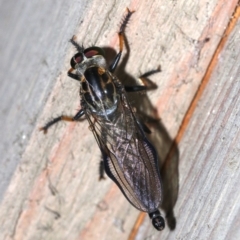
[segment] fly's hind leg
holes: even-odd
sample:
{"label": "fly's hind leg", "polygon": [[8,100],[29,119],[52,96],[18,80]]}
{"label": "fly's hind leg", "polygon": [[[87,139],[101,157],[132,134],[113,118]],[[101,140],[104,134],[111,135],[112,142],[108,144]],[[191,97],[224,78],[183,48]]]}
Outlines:
{"label": "fly's hind leg", "polygon": [[[105,164],[108,160],[106,159],[108,159],[108,155],[104,149],[104,146],[103,148],[101,147],[100,146],[101,153],[102,155],[99,166],[99,181],[102,180],[106,179],[105,178],[105,169],[104,162]],[[101,133],[101,138],[106,145],[106,140],[107,142],[106,137],[107,139],[106,135],[105,130],[104,132],[102,128]]]}
{"label": "fly's hind leg", "polygon": [[[104,164],[104,160],[101,160],[99,166],[99,181],[100,181],[105,179],[104,172],[105,174]],[[103,157],[104,159],[104,156]]]}
{"label": "fly's hind leg", "polygon": [[45,124],[45,126],[41,127],[39,130],[44,132],[46,134],[49,127],[50,127],[60,121],[70,121],[70,122],[74,121],[78,121],[84,114],[84,113],[83,109],[82,109],[77,112],[77,113],[74,117],[70,117],[68,116],[62,115],[53,119]]}

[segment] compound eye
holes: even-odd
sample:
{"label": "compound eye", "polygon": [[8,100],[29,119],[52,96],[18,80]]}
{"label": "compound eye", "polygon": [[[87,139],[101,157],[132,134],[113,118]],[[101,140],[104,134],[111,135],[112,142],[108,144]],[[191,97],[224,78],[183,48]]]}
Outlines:
{"label": "compound eye", "polygon": [[82,63],[80,62],[84,59],[82,59],[82,54],[80,53],[76,53],[78,54],[75,54],[72,58],[70,62],[70,64],[72,68],[75,68],[76,64]]}
{"label": "compound eye", "polygon": [[88,48],[84,50],[84,55],[88,58],[90,58],[97,55],[101,55],[104,56],[104,52],[103,49],[102,49],[98,47],[90,47],[92,48]]}

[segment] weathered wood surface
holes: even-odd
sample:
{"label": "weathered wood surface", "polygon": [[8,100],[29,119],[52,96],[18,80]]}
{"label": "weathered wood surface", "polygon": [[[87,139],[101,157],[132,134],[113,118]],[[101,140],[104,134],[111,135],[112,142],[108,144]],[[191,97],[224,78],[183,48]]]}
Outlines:
{"label": "weathered wood surface", "polygon": [[240,176],[239,171],[240,163],[239,159],[240,149],[240,59],[240,21],[239,21],[229,38],[219,57],[217,65],[203,94],[193,115],[188,128],[182,140],[179,145],[180,153],[179,171],[181,176],[179,182],[181,197],[177,203],[175,210],[178,217],[178,225],[171,239],[239,239],[240,233],[240,220],[239,216],[240,212],[240,192],[239,186]]}
{"label": "weathered wood surface", "polygon": [[[140,229],[142,229],[135,235],[135,239],[143,239],[147,236],[152,239],[239,239],[240,233],[239,225],[240,221],[239,215],[240,211],[239,198],[240,200],[240,193],[238,183],[240,180],[239,168],[240,140],[240,106],[240,67],[239,63],[240,57],[240,49],[239,45],[240,35],[240,6],[238,8],[223,38],[202,82],[203,87],[201,86],[188,112],[191,116],[190,122],[187,118],[183,122],[183,126],[189,121],[182,137],[177,136],[179,143],[179,195],[174,211],[177,220],[176,229],[172,232],[164,231],[159,234],[153,234],[149,227],[149,223],[146,218]],[[199,91],[204,93],[199,98]],[[197,103],[197,107],[191,107]]]}
{"label": "weathered wood surface", "polygon": [[[137,95],[134,101],[140,110],[148,110],[147,114],[162,118],[160,123],[150,125],[154,130],[153,139],[163,161],[164,160],[191,103],[235,9],[237,1],[214,0],[197,2],[193,1],[153,1],[149,2],[137,1],[105,2],[97,1],[67,1],[50,2],[2,1],[0,10],[1,38],[1,84],[0,88],[1,104],[1,163],[0,176],[1,180],[0,239],[128,239],[139,214],[125,199],[116,187],[108,179],[98,183],[98,165],[100,153],[86,122],[66,124],[61,124],[49,130],[47,136],[39,133],[38,128],[48,119],[62,113],[73,115],[79,107],[78,83],[71,80],[66,76],[70,59],[74,52],[67,40],[74,34],[86,47],[92,44],[118,49],[117,31],[126,7],[136,10],[131,20],[126,32],[130,53],[125,50],[126,58],[117,73],[123,78],[132,81],[128,74],[135,76],[155,68],[160,64],[162,72],[150,78],[158,85],[158,89],[149,93],[152,105],[146,95]],[[163,208],[169,212],[173,206],[176,220],[176,229],[170,232],[168,225],[160,234],[153,229],[147,216],[137,232],[136,239],[237,239],[239,222],[237,215],[240,201],[237,189],[238,175],[238,164],[239,96],[239,25],[237,25],[221,55],[220,60],[202,98],[178,147],[180,154],[175,154],[170,168],[164,167],[164,184],[166,196]],[[111,56],[113,51],[106,49]],[[170,180],[167,186],[166,179]]]}

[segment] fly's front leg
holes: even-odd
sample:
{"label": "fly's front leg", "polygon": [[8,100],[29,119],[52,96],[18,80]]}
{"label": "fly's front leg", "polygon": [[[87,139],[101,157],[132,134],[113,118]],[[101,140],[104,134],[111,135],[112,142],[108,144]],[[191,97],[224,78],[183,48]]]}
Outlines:
{"label": "fly's front leg", "polygon": [[68,71],[68,76],[74,79],[75,80],[80,81],[80,79],[78,75],[73,73],[71,73],[75,70],[72,68],[71,67]]}
{"label": "fly's front leg", "polygon": [[112,64],[110,65],[109,70],[109,71],[113,73],[115,70],[118,64],[122,54],[124,42],[124,35],[125,29],[127,25],[127,24],[129,21],[131,16],[134,12],[135,11],[130,11],[127,7],[127,14],[123,20],[121,25],[119,33],[118,32],[119,38],[119,43],[120,47],[119,52],[116,56]]}
{"label": "fly's front leg", "polygon": [[148,79],[148,77],[156,73],[159,73],[161,70],[160,65],[158,68],[147,72],[139,77],[139,78],[143,84],[143,85],[130,86],[126,85],[124,87],[127,92],[134,92],[145,91],[155,89],[157,88],[156,84],[155,84]]}
{"label": "fly's front leg", "polygon": [[77,112],[77,113],[74,117],[70,117],[68,116],[62,115],[53,119],[45,124],[45,126],[41,127],[39,130],[44,132],[46,134],[49,127],[50,127],[60,121],[78,121],[84,114],[84,113],[83,109],[82,109]]}
{"label": "fly's front leg", "polygon": [[78,75],[74,73],[72,73],[75,69],[76,63],[77,65],[80,61],[81,58],[82,60],[82,55],[84,50],[83,46],[81,47],[76,41],[76,36],[73,36],[71,40],[70,38],[70,41],[76,48],[78,52],[77,54],[73,56],[70,62],[71,67],[68,71],[68,76],[74,79],[75,80],[80,81],[80,79],[79,75]]}

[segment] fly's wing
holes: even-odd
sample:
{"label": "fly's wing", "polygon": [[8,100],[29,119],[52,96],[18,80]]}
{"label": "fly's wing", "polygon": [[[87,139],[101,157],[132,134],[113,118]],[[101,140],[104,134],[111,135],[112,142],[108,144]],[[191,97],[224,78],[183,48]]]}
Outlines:
{"label": "fly's wing", "polygon": [[86,115],[94,135],[103,154],[105,170],[109,177],[115,182],[132,205],[142,211],[151,212],[157,209],[161,202],[162,196],[160,176],[158,166],[158,160],[156,151],[148,140],[137,122],[130,106],[124,94],[122,94],[117,108],[112,117],[107,116],[102,118],[98,118],[93,121],[88,113]]}

